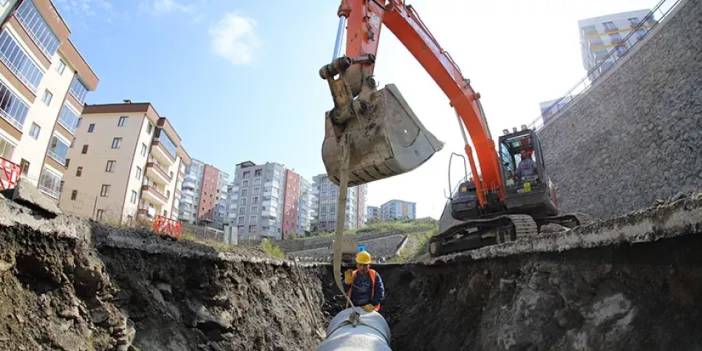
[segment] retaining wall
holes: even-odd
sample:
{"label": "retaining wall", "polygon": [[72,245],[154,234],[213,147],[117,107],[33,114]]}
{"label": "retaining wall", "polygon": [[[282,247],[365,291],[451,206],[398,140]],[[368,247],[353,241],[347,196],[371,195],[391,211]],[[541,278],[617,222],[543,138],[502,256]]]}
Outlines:
{"label": "retaining wall", "polygon": [[604,76],[600,78],[590,90],[576,98],[567,109],[561,112],[539,132],[542,141],[547,169],[551,178],[557,185],[561,210],[585,212],[597,217],[607,218],[649,205],[657,199],[670,197],[679,192],[690,193],[702,188],[702,69],[702,0],[687,0],[681,2],[661,25]]}

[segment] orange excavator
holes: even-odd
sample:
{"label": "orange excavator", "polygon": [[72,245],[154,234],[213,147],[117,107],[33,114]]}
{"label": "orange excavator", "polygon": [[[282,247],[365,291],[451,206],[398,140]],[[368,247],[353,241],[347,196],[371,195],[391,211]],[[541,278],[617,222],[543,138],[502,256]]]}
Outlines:
{"label": "orange excavator", "polygon": [[[442,148],[442,143],[422,125],[396,87],[390,84],[378,89],[373,73],[382,25],[389,28],[424,68],[448,98],[458,117],[460,129],[465,142],[465,156],[459,155],[464,161],[465,177],[451,194],[439,222],[439,233],[430,239],[429,250],[433,256],[472,249],[536,234],[541,226],[548,223],[556,223],[569,227],[578,225],[582,219],[575,215],[558,215],[554,185],[547,176],[539,138],[533,129],[507,131],[499,138],[497,151],[480,102],[480,94],[476,92],[449,54],[439,44],[412,6],[401,0],[342,0],[338,10],[339,24],[332,62],[320,68],[320,76],[327,81],[334,101],[334,108],[326,113],[322,157],[330,179],[343,187],[358,185],[404,173],[416,168]],[[344,33],[346,33],[346,55],[340,55]]]}

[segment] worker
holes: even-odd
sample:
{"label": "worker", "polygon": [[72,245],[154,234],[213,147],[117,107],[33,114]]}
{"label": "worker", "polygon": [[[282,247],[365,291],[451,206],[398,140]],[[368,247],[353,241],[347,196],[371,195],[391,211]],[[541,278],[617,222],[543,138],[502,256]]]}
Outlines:
{"label": "worker", "polygon": [[354,306],[360,306],[367,312],[376,311],[380,311],[380,303],[384,298],[384,286],[381,277],[375,270],[370,268],[371,256],[367,251],[361,251],[356,254],[355,260],[356,262],[356,270],[349,269],[344,272],[344,286],[347,291],[347,295],[350,299]]}
{"label": "worker", "polygon": [[524,178],[529,177],[536,175],[536,166],[531,156],[533,152],[529,149],[523,148],[520,153],[521,158],[515,174],[517,180],[524,180]]}

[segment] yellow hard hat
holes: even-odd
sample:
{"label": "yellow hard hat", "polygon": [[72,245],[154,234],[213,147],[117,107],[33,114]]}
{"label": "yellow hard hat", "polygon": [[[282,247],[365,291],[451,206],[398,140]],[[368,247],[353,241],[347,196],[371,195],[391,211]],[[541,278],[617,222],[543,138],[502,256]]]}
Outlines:
{"label": "yellow hard hat", "polygon": [[366,251],[361,251],[356,254],[356,258],[355,259],[357,264],[370,264],[371,262],[371,254]]}

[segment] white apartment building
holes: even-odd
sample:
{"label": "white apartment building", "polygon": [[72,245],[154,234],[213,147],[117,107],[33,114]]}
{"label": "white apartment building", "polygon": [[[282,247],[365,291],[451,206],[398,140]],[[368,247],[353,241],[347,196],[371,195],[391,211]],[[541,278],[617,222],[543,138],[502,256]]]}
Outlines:
{"label": "white apartment building", "polygon": [[20,165],[22,177],[37,185],[42,192],[57,200],[61,193],[61,184],[69,162],[68,153],[78,127],[87,91],[94,91],[98,83],[98,78],[70,40],[70,30],[50,0],[0,1],[0,16],[3,20],[0,32],[0,157]]}
{"label": "white apartment building", "polygon": [[[584,67],[589,73],[590,78],[594,79],[611,65],[616,60],[617,56],[623,56],[634,43],[644,37],[646,33],[655,23],[653,17],[646,18],[650,11],[645,9],[606,15],[580,20],[578,24],[580,31],[581,52]],[[636,31],[628,41],[624,40],[632,31]],[[614,48],[614,55],[607,58],[608,53]],[[604,63],[599,68],[595,69],[599,63]]]}
{"label": "white apartment building", "polygon": [[239,241],[252,240],[257,240],[264,238],[281,239],[283,218],[284,194],[286,171],[285,167],[281,164],[273,162],[258,165],[250,161],[246,161],[236,165],[233,182],[228,195],[228,204],[227,214],[229,223],[237,228]]}
{"label": "white apartment building", "polygon": [[[339,186],[330,181],[326,174],[321,174],[313,177],[313,186],[317,195],[317,202],[314,223],[315,229],[319,231],[334,231],[336,227],[336,216]],[[365,184],[355,187],[349,188],[347,192],[345,229],[351,229],[357,228],[365,225],[366,211],[367,186]]]}
{"label": "white apartment building", "polygon": [[188,223],[195,224],[197,221],[197,215],[200,198],[200,192],[205,164],[196,159],[192,159],[191,164],[186,168],[185,175],[181,190],[181,196],[179,212],[179,219]]}
{"label": "white apartment building", "polygon": [[387,202],[380,206],[380,216],[382,221],[409,220],[416,219],[416,203],[407,201],[399,200],[394,199]]}
{"label": "white apartment building", "polygon": [[181,144],[181,140],[167,118],[161,117],[150,103],[127,103],[116,104],[86,105],[82,117],[82,122],[76,133],[76,138],[69,155],[71,161],[65,177],[64,193],[60,200],[60,207],[68,213],[97,220],[116,223],[149,222],[157,216],[176,219],[180,205],[181,188],[185,175],[185,170],[191,159]]}

